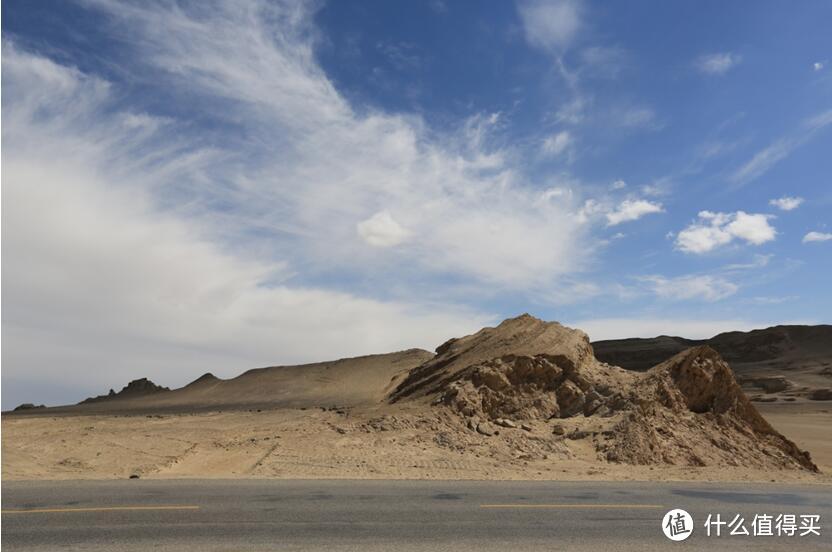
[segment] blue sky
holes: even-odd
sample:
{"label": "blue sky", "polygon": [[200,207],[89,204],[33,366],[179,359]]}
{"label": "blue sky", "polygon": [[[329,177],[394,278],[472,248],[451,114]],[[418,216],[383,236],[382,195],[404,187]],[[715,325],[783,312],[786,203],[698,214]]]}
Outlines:
{"label": "blue sky", "polygon": [[827,2],[597,2],[572,0],[500,2],[287,2],[19,1],[3,1],[3,408],[25,401],[67,402],[146,375],[166,385],[181,385],[207,371],[226,377],[252,366],[309,361],[418,346],[426,348],[522,312],[580,327],[594,339],[672,334],[696,337],[781,323],[830,323],[832,254],[832,6]]}

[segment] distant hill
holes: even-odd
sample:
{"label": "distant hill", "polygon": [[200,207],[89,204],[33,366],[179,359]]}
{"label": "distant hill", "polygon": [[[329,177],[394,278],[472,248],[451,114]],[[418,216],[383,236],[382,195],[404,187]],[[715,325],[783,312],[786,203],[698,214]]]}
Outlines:
{"label": "distant hill", "polygon": [[762,330],[722,333],[708,340],[696,340],[667,336],[653,338],[598,341],[590,345],[587,335],[555,323],[545,323],[529,315],[523,315],[468,336],[452,339],[439,346],[434,353],[418,349],[295,366],[276,366],[250,370],[232,379],[221,379],[207,373],[182,388],[170,390],[144,378],[133,380],[120,391],[86,399],[77,404],[41,409],[28,404],[16,408],[16,414],[164,413],[217,410],[242,410],[285,407],[294,408],[375,405],[387,398],[395,402],[402,399],[433,396],[459,377],[459,372],[479,363],[495,359],[540,354],[554,355],[560,364],[575,367],[600,361],[634,371],[645,371],[688,349],[708,345],[730,364],[738,381],[754,400],[760,400],[760,394],[772,395],[761,400],[830,400],[832,392],[832,326],[779,326]]}
{"label": "distant hill", "polygon": [[816,390],[832,386],[832,325],[805,326],[784,325],[746,332],[725,332],[706,340],[693,340],[671,336],[597,341],[592,344],[596,357],[603,362],[633,370],[644,371],[686,349],[694,346],[707,345],[717,351],[731,366],[740,382],[746,387],[772,393],[784,391],[795,396],[808,396]]}
{"label": "distant hill", "polygon": [[399,352],[366,356],[297,366],[276,366],[249,370],[236,377],[224,380],[207,373],[182,388],[170,390],[143,378],[131,382],[118,393],[110,390],[109,394],[86,399],[78,404],[41,409],[23,408],[16,413],[82,414],[108,413],[155,412],[159,413],[225,409],[236,410],[283,407],[307,407],[312,404],[343,407],[377,403],[412,369],[433,357],[432,353],[417,348]]}

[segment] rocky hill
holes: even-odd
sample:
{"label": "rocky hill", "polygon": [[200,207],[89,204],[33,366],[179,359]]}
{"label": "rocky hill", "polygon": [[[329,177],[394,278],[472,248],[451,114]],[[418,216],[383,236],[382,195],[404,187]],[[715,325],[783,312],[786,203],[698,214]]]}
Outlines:
{"label": "rocky hill", "polygon": [[[735,380],[732,370],[714,349],[707,346],[691,347],[641,374],[597,361],[586,333],[524,315],[466,337],[449,341],[438,348],[436,356],[416,369],[389,395],[392,402],[428,400],[436,408],[447,408],[459,415],[461,424],[484,435],[496,434],[500,427],[514,428],[540,421],[569,420],[572,438],[590,438],[599,456],[605,460],[637,464],[678,464],[695,466],[742,465],[747,467],[817,469],[808,455],[772,428],[758,413]],[[552,431],[566,433],[561,424],[553,425]]]}
{"label": "rocky hill", "polygon": [[706,345],[714,349],[729,363],[743,387],[758,400],[821,400],[832,395],[832,325],[812,326],[779,326],[747,332],[730,332],[720,334],[708,340],[691,340],[678,337],[664,336],[646,339],[636,338],[593,342],[596,357],[601,361],[633,370],[644,371],[691,347]]}
{"label": "rocky hill", "polygon": [[117,394],[112,388],[107,395],[102,395],[88,398],[80,402],[81,405],[113,400],[118,399],[126,399],[142,397],[170,391],[169,388],[157,385],[146,378],[141,378],[130,382],[121,390]]}

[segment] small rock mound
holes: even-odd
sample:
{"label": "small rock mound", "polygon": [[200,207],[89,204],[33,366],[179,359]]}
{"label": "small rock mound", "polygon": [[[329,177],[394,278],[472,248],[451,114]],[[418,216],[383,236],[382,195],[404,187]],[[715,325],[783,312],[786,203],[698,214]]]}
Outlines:
{"label": "small rock mound", "polygon": [[111,389],[107,395],[102,395],[95,397],[91,397],[80,402],[79,404],[86,404],[121,398],[129,398],[170,391],[169,388],[160,386],[145,378],[141,378],[132,381],[120,391],[117,393]]}
{"label": "small rock mound", "polygon": [[43,404],[39,405],[36,405],[32,403],[23,403],[13,409],[13,411],[20,411],[38,409],[44,409],[47,407]]}
{"label": "small rock mound", "polygon": [[728,364],[709,346],[700,346],[683,352],[648,371],[637,384],[634,395],[639,398],[634,408],[613,430],[617,437],[602,448],[608,460],[637,464],[661,463],[698,466],[721,465],[760,468],[801,468],[816,472],[817,468],[808,455],[779,433],[759,414],[738,385]]}

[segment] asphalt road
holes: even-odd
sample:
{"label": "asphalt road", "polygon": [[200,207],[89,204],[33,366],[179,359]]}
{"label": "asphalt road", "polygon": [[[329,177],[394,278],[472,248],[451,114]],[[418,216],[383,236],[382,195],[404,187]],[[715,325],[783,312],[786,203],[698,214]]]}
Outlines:
{"label": "asphalt road", "polygon": [[[4,551],[31,550],[193,550],[206,551],[269,550],[384,551],[429,550],[435,551],[618,550],[832,550],[832,487],[743,484],[529,482],[197,480],[130,480],[126,481],[6,482],[2,484],[2,546]],[[725,536],[706,536],[702,526],[708,514],[720,514],[725,522],[741,513],[749,530],[755,514],[820,514],[820,536]],[[661,531],[663,514],[674,507],[690,511],[696,528],[685,542],[670,542]]]}

